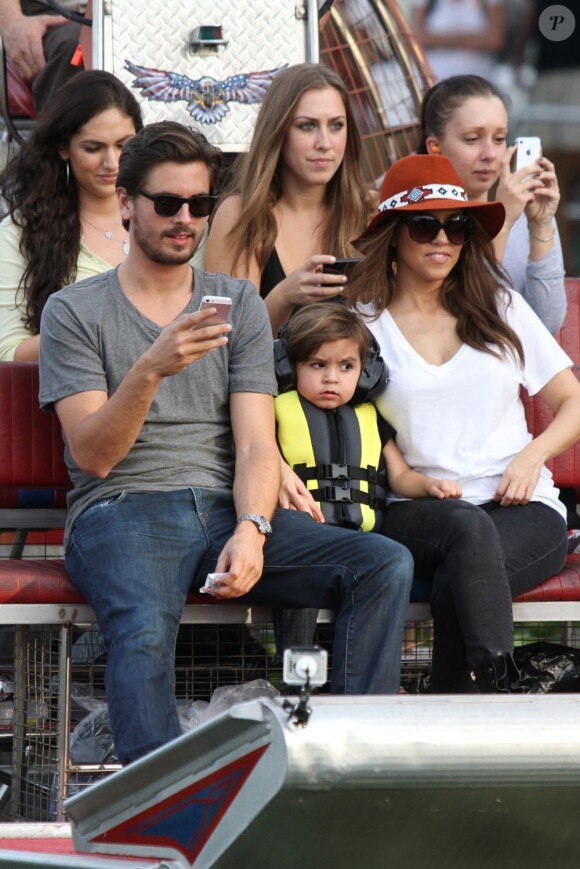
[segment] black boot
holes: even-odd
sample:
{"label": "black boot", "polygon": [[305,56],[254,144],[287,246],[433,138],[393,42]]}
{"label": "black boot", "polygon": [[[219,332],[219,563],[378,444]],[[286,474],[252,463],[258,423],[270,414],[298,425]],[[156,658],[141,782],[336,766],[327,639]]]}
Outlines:
{"label": "black boot", "polygon": [[511,653],[497,652],[487,656],[475,667],[472,675],[477,685],[482,693],[522,693],[523,689],[520,682],[520,673],[515,663]]}

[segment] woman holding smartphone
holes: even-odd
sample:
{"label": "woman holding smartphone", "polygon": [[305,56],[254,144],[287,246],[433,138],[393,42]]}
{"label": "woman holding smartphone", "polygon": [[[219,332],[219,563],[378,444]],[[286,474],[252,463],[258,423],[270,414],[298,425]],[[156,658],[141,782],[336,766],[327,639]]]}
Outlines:
{"label": "woman holding smartphone", "polygon": [[[514,289],[522,295],[553,334],[561,327],[566,314],[563,256],[555,218],[560,196],[554,165],[543,156],[530,165],[512,172],[510,166],[517,146],[507,147],[508,116],[506,99],[494,85],[485,79],[472,75],[459,75],[445,79],[428,90],[423,98],[420,117],[420,136],[417,150],[419,154],[442,154],[448,157],[461,178],[469,200],[485,202],[493,198],[503,203],[507,213],[504,226],[494,241],[496,255],[503,265]],[[494,196],[491,191],[497,183]]]}
{"label": "woman holding smartphone", "polygon": [[349,104],[346,88],[335,72],[321,65],[305,63],[291,67],[276,76],[261,105],[249,153],[243,158],[240,170],[229,193],[216,211],[209,233],[206,252],[206,268],[251,280],[265,299],[275,336],[297,306],[335,296],[342,292],[346,279],[344,274],[323,273],[323,265],[334,263],[334,257],[357,256],[349,241],[361,232],[366,222],[366,199],[359,168],[360,138]]}

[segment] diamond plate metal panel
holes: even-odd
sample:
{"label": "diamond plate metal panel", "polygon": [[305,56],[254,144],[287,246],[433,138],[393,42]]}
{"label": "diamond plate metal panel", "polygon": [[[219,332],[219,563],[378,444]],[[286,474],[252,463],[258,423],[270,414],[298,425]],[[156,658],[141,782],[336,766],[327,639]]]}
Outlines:
{"label": "diamond plate metal panel", "polygon": [[[306,56],[306,21],[299,15],[304,6],[295,0],[185,0],[167,0],[154,4],[149,0],[114,0],[111,21],[112,51],[104,65],[135,91],[141,103],[145,122],[171,119],[200,129],[212,143],[227,151],[242,151],[248,148],[260,101],[270,80],[268,76],[244,78],[250,73],[272,71],[284,66],[304,61]],[[188,38],[195,27],[221,24],[227,45],[191,50]],[[138,79],[147,83],[141,88],[135,86],[138,73],[126,69],[126,61],[155,72],[144,74]],[[149,97],[144,92],[149,85]],[[219,84],[228,80],[226,87]]]}

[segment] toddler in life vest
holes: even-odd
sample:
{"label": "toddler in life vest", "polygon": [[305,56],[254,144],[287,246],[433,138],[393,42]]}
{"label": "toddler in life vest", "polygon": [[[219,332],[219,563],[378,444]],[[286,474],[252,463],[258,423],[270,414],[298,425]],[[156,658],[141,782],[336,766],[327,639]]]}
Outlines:
{"label": "toddler in life vest", "polygon": [[[384,388],[387,370],[374,337],[356,314],[340,302],[312,303],[300,309],[282,328],[274,346],[276,372],[280,394],[275,400],[278,443],[284,459],[298,477],[288,481],[288,474],[284,474],[280,497],[281,506],[310,512],[315,520],[363,531],[380,531],[388,491],[401,498],[461,498],[461,486],[454,480],[437,480],[412,470],[395,444],[395,429],[378,414],[370,399]],[[280,609],[272,612],[279,656],[285,648],[311,645],[319,612],[314,609]]]}
{"label": "toddler in life vest", "polygon": [[[395,429],[378,414],[370,399],[384,388],[388,373],[376,341],[361,319],[341,302],[313,303],[299,310],[283,328],[275,345],[276,372],[281,393],[275,400],[278,442],[284,459],[308,489],[318,508],[310,511],[320,521],[364,531],[380,531],[388,491],[401,498],[461,498],[461,488],[455,480],[438,480],[411,470],[395,443]],[[286,505],[304,510],[304,500]]]}

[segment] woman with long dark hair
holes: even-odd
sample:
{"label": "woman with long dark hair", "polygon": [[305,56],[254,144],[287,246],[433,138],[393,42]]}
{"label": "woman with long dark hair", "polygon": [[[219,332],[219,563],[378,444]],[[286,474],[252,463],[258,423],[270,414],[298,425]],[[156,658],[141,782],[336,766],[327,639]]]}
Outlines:
{"label": "woman with long dark hair", "polygon": [[51,106],[40,118],[29,139],[7,166],[0,177],[0,185],[8,212],[0,227],[0,360],[33,360],[38,358],[40,317],[48,296],[70,283],[104,271],[124,261],[128,248],[128,237],[121,223],[115,187],[120,152],[124,143],[142,127],[140,108],[134,96],[116,77],[106,71],[86,71],[78,74],[58,91]]}
{"label": "woman with long dark hair", "polygon": [[[415,559],[415,574],[430,584],[434,631],[432,691],[514,691],[519,679],[513,660],[513,621],[511,600],[560,570],[566,557],[566,514],[545,462],[573,444],[580,435],[580,385],[571,370],[571,362],[523,298],[507,286],[506,276],[495,257],[492,241],[502,229],[506,210],[500,202],[469,201],[461,179],[446,156],[404,157],[389,170],[383,182],[379,212],[355,244],[365,256],[346,287],[350,301],[365,318],[378,343],[389,372],[388,384],[375,401],[380,414],[395,428],[397,446],[414,471],[455,480],[462,489],[458,500],[388,498],[382,532],[407,546]],[[520,392],[521,386],[543,398],[555,413],[554,421],[536,439],[528,432]]]}

